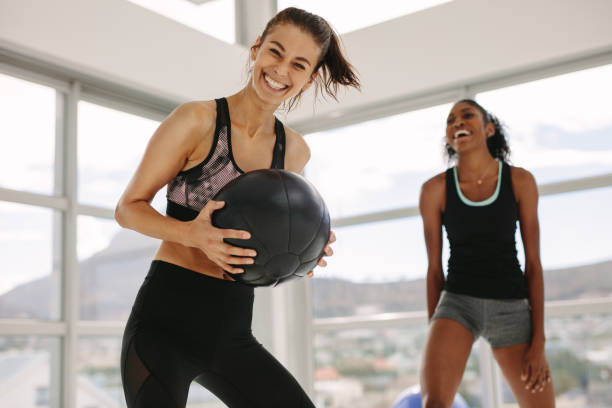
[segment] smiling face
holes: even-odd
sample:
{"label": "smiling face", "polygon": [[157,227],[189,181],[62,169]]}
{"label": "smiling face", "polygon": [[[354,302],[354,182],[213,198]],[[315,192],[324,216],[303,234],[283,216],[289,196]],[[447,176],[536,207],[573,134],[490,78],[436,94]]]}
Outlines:
{"label": "smiling face", "polygon": [[279,24],[268,33],[262,43],[258,38],[258,44],[251,50],[251,58],[254,63],[251,80],[251,85],[260,98],[269,103],[279,105],[285,100],[296,95],[301,91],[306,90],[312,83],[317,75],[312,73],[319,60],[321,49],[310,34],[291,24]]}
{"label": "smiling face", "polygon": [[472,149],[483,148],[487,149],[486,139],[495,133],[495,126],[491,123],[487,123],[482,112],[478,107],[466,102],[460,102],[453,106],[447,118],[446,134],[447,142],[458,154]]}

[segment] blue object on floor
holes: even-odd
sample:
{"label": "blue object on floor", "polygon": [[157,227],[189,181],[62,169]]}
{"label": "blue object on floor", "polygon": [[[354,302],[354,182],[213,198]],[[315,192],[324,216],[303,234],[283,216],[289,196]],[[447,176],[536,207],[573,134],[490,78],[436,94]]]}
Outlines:
{"label": "blue object on floor", "polygon": [[[415,385],[403,391],[398,397],[393,404],[391,408],[421,408],[422,406],[420,389],[420,385]],[[453,402],[452,408],[469,408],[468,404],[465,401],[460,394],[456,394],[455,398]]]}

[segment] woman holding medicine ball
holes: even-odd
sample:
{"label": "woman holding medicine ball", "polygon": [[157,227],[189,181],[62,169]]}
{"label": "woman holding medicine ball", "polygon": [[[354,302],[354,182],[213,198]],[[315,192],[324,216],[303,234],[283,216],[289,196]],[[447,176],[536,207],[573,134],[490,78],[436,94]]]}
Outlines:
{"label": "woman holding medicine ball", "polygon": [[[224,238],[249,239],[249,232],[215,228],[211,223],[211,214],[225,204],[210,199],[227,183],[245,172],[267,168],[279,168],[301,173],[310,156],[309,148],[299,134],[285,127],[273,114],[283,102],[291,109],[311,84],[335,98],[339,86],[360,87],[353,68],[342,54],[338,37],[323,18],[296,8],[287,8],[273,17],[250,50],[252,69],[247,85],[235,95],[211,101],[189,102],[178,107],[161,124],[151,139],[142,160],[116,208],[116,219],[120,225],[162,240],[147,276],[138,294],[125,330],[122,347],[121,372],[128,407],[185,407],[190,384],[194,379],[215,394],[229,407],[297,408],[314,406],[302,388],[283,366],[256,341],[251,332],[253,288],[236,283],[226,272],[241,273],[240,265],[253,263],[254,251],[226,244]],[[160,214],[150,206],[151,199],[166,183],[168,187],[167,217]],[[333,253],[328,244],[324,252],[328,256]],[[318,264],[325,267],[326,261],[321,259]],[[330,243],[336,239],[331,233]]]}

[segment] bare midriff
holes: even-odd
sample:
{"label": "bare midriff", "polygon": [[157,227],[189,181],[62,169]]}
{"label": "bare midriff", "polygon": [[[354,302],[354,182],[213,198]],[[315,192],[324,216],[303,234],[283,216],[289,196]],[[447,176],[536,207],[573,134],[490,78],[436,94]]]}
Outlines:
{"label": "bare midriff", "polygon": [[212,261],[199,249],[185,246],[181,244],[163,240],[154,257],[155,260],[159,260],[174,264],[193,271],[219,279],[233,280],[224,270]]}

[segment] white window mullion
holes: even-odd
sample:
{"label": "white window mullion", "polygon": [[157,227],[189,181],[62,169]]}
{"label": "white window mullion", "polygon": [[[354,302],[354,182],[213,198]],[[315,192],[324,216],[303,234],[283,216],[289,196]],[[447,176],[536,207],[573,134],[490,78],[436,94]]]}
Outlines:
{"label": "white window mullion", "polygon": [[[66,93],[56,89],[55,149],[54,166],[54,196],[61,197],[65,205],[60,211],[53,211],[52,242],[53,247],[51,281],[51,291],[58,294],[52,307],[56,310],[51,315],[58,316],[63,320],[63,293],[64,239],[64,228],[65,210],[68,206],[67,201],[64,197],[65,189],[64,170],[66,131],[66,118],[67,98]],[[51,375],[49,387],[51,399],[50,407],[61,407],[62,383],[63,375],[57,376]],[[50,364],[51,372],[62,373],[63,363],[62,359],[64,352],[60,349],[54,348],[50,358]],[[61,345],[67,332],[66,324],[62,321]]]}
{"label": "white window mullion", "polygon": [[38,206],[50,208],[58,210],[65,210],[68,204],[65,198],[56,196],[51,196],[44,194],[16,190],[0,187],[0,201],[3,201],[28,205],[33,206]]}
{"label": "white window mullion", "polygon": [[502,401],[501,380],[497,366],[490,345],[481,339],[479,346],[479,355],[478,355],[481,372],[482,386],[482,401],[485,408],[502,408]]}
{"label": "white window mullion", "polygon": [[78,102],[80,98],[80,83],[73,82],[67,98],[66,111],[66,119],[63,178],[64,182],[64,193],[68,201],[68,207],[65,213],[64,222],[64,234],[63,247],[64,263],[63,296],[63,314],[67,327],[67,331],[63,343],[63,368],[62,407],[69,408],[76,408],[76,359],[77,339],[76,325],[78,321],[78,292],[79,288],[77,252],[77,124]]}
{"label": "white window mullion", "polygon": [[76,204],[76,211],[78,215],[85,215],[99,218],[108,219],[114,219],[114,211],[113,209],[88,205]]}

